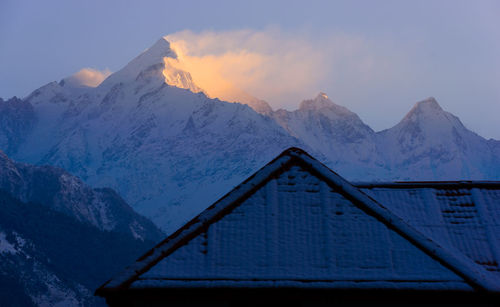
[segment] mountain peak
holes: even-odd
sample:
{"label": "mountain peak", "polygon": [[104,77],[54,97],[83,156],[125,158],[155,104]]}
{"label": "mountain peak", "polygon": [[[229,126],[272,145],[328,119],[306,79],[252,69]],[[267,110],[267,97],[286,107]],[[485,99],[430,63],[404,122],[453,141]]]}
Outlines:
{"label": "mountain peak", "polygon": [[305,100],[301,102],[299,106],[299,110],[318,110],[324,108],[335,106],[335,105],[328,97],[324,92],[320,92],[314,99]]}
{"label": "mountain peak", "polygon": [[343,106],[336,104],[329,99],[328,95],[321,91],[314,99],[306,100],[302,101],[299,106],[299,111],[316,111],[323,110],[327,109],[329,114],[335,114],[334,117],[354,116],[358,117],[347,108]]}
{"label": "mountain peak", "polygon": [[102,86],[113,85],[122,82],[135,81],[141,74],[146,75],[152,75],[157,74],[161,77],[161,72],[165,66],[164,62],[164,58],[170,58],[177,59],[177,54],[171,49],[170,44],[166,39],[162,37],[153,45],[131,61],[123,68],[109,77],[101,84]]}
{"label": "mountain peak", "polygon": [[177,59],[177,55],[171,48],[169,41],[162,37],[153,45],[149,48],[144,51],[138,56],[131,61],[125,68],[129,67],[134,68],[137,70],[141,70],[149,68],[151,66],[158,64],[163,64],[163,60],[165,57]]}
{"label": "mountain peak", "polygon": [[432,118],[439,118],[443,117],[445,112],[438,103],[434,97],[430,97],[416,103],[413,107],[406,115],[403,119],[403,121],[429,120]]}
{"label": "mountain peak", "polygon": [[[409,132],[410,130],[412,135],[422,134],[420,135],[427,135],[429,139],[438,139],[441,143],[442,140],[452,138],[450,135],[455,128],[455,131],[465,131],[466,129],[458,118],[452,114],[444,111],[434,97],[429,97],[427,99],[417,102],[396,127],[401,127],[395,130],[402,129]],[[441,137],[437,137],[437,135],[441,135]]]}
{"label": "mountain peak", "polygon": [[326,93],[322,92],[320,92],[315,99],[324,99],[328,100],[329,98]]}
{"label": "mountain peak", "polygon": [[140,57],[146,54],[150,57],[154,57],[160,59],[161,61],[164,57],[177,58],[177,54],[171,49],[170,43],[166,38],[162,37],[152,46],[145,51],[140,55],[138,56]]}
{"label": "mountain peak", "polygon": [[413,109],[417,109],[443,111],[443,110],[434,97],[429,97],[425,99],[416,103],[413,108]]}

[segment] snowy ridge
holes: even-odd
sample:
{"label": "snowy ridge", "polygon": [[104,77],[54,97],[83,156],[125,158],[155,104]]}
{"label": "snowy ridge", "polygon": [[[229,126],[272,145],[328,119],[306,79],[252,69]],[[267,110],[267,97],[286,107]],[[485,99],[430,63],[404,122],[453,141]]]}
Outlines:
{"label": "snowy ridge", "polygon": [[170,57],[175,59],[177,56],[173,50],[171,50],[169,42],[162,38],[161,38],[151,47],[146,50],[130,62],[123,68],[110,76],[98,86],[102,88],[109,88],[120,83],[127,83],[134,82],[139,77],[141,72],[158,69],[163,71],[164,57]]}
{"label": "snowy ridge", "polygon": [[498,179],[500,157],[492,150],[485,139],[465,128],[457,117],[443,110],[435,99],[431,97],[416,104],[404,118],[393,128],[378,133],[378,141],[385,148],[391,149],[386,152],[389,168],[399,169],[400,173],[393,179],[402,180],[456,180],[471,179],[475,180],[488,179]]}
{"label": "snowy ridge", "polygon": [[282,109],[273,113],[273,118],[292,135],[303,141],[319,155],[331,167],[350,178],[361,178],[368,175],[369,177],[386,176],[383,169],[376,167],[384,163],[376,143],[375,132],[365,124],[361,120],[357,115],[346,108],[331,101],[325,93],[319,93],[315,99],[302,101],[298,110],[291,112]]}
{"label": "snowy ridge", "polygon": [[150,221],[134,212],[115,192],[109,189],[92,189],[80,180],[61,169],[45,166],[32,166],[15,162],[9,159],[4,153],[0,151],[0,188],[24,202],[35,202],[49,207],[59,212],[75,218],[80,221],[94,226],[101,230],[122,232],[143,240],[157,241],[163,234]]}

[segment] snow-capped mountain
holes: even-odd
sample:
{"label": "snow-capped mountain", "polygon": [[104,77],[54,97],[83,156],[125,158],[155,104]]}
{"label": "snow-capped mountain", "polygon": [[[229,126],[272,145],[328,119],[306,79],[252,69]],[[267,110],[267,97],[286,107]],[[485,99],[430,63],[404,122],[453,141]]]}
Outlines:
{"label": "snow-capped mountain", "polygon": [[[270,118],[257,113],[246,105],[210,99],[202,92],[197,93],[165,83],[165,57],[176,57],[167,42],[162,39],[119,71],[113,74],[97,87],[77,90],[60,83],[53,82],[33,92],[23,101],[32,105],[37,118],[36,124],[16,152],[6,152],[21,161],[39,164],[47,164],[61,167],[77,175],[93,187],[113,187],[136,209],[167,229],[174,229],[191,216],[197,213],[280,152],[290,145],[302,146],[301,142],[290,135]],[[182,73],[181,80],[190,80],[187,73]]]}
{"label": "snow-capped mountain", "polygon": [[378,133],[378,144],[383,150],[387,166],[391,170],[392,178],[400,180],[428,180],[445,179],[449,180],[472,179],[480,180],[489,179],[500,179],[500,156],[494,145],[499,143],[493,140],[488,141],[466,128],[456,116],[443,110],[434,98],[432,97],[416,103],[410,111],[396,126]]}
{"label": "snow-capped mountain", "polygon": [[[292,135],[305,143],[320,154],[325,157],[325,163],[343,175],[352,178],[360,178],[369,175],[373,177],[380,175],[379,166],[384,165],[377,148],[375,132],[370,127],[363,123],[357,115],[346,108],[332,102],[325,93],[320,93],[316,98],[302,101],[298,109],[292,112],[281,109],[273,113],[273,118]],[[371,173],[376,169],[376,173]]]}
{"label": "snow-capped mountain", "polygon": [[74,176],[59,168],[48,166],[34,166],[13,161],[0,151],[0,188],[20,201],[36,203],[76,219],[80,222],[91,225],[103,231],[111,231],[125,234],[140,240],[159,241],[164,235],[151,221],[138,214],[114,191],[108,188],[93,189]]}
{"label": "snow-capped mountain", "polygon": [[500,155],[498,149],[499,141],[485,139],[466,128],[457,117],[443,110],[433,97],[416,103],[406,116],[394,127],[376,133],[369,127],[353,112],[332,102],[324,93],[320,93],[315,99],[302,101],[298,110],[293,111],[279,110],[273,113],[273,118],[292,135],[296,137],[324,156],[327,165],[349,179],[357,181],[426,180],[491,180],[500,179]]}
{"label": "snow-capped mountain", "polygon": [[[48,83],[21,101],[8,102],[9,110],[18,108],[22,111],[7,114],[8,124],[0,126],[0,144],[10,156],[24,162],[59,166],[77,175],[93,187],[113,187],[136,209],[167,231],[173,230],[216,200],[286,148],[292,146],[301,147],[350,180],[435,180],[500,179],[499,142],[494,140],[488,141],[466,129],[456,117],[441,110],[437,103],[420,102],[396,127],[377,133],[363,123],[357,115],[332,101],[322,92],[315,99],[303,101],[297,111],[280,110],[274,111],[265,102],[249,96],[248,105],[211,99],[194,83],[189,73],[170,65],[177,58],[166,39],[160,39],[157,43],[95,87],[80,87],[65,81]],[[23,118],[30,118],[26,123],[24,128]]]}

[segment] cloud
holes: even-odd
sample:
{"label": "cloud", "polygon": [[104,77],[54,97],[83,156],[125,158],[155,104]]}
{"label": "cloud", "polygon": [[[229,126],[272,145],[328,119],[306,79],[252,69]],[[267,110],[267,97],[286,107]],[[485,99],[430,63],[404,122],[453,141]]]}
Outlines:
{"label": "cloud", "polygon": [[91,68],[84,68],[79,71],[65,80],[67,82],[74,86],[80,86],[97,87],[105,79],[112,73],[108,68],[102,71]]}
{"label": "cloud", "polygon": [[[278,29],[270,29],[262,31],[248,30],[224,31],[207,31],[196,33],[188,30],[165,36],[178,56],[177,60],[169,59],[172,65],[191,73],[193,80],[211,96],[230,101],[245,101],[247,93],[267,101],[275,108],[294,108],[301,100],[315,95],[321,91],[359,91],[361,86],[365,85],[371,87],[396,80],[405,68],[407,60],[378,42],[372,42],[362,37],[340,33],[317,34],[284,32]],[[336,93],[331,93],[334,98]]]}

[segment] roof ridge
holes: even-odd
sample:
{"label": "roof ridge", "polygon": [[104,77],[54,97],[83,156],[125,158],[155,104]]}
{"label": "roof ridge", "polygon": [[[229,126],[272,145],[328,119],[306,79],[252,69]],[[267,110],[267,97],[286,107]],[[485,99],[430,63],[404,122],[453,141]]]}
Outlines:
{"label": "roof ridge", "polygon": [[388,226],[418,248],[461,277],[474,288],[483,289],[489,291],[500,291],[500,286],[489,276],[488,272],[468,258],[452,254],[444,248],[408,224],[387,208],[363,192],[336,173],[301,149],[292,147],[286,150],[247,179],[198,215],[174,233],[170,235],[141,257],[135,263],[128,267],[120,274],[108,281],[96,290],[96,295],[101,295],[103,291],[126,288],[142,274],[147,271],[162,259],[196,236],[209,226],[230,212],[255,191],[284,170],[295,161],[304,165],[307,169],[338,189],[340,194],[345,197],[362,210],[372,215],[380,221]]}
{"label": "roof ridge", "polygon": [[380,188],[433,188],[437,189],[456,188],[470,188],[499,189],[500,187],[500,181],[471,180],[462,180],[458,181],[400,181],[386,182],[382,181],[378,182],[351,182],[351,184],[359,188],[367,189]]}

